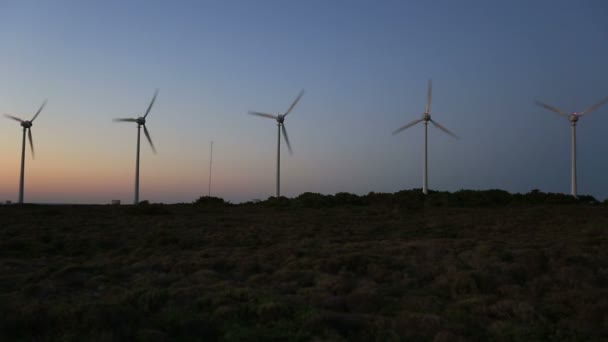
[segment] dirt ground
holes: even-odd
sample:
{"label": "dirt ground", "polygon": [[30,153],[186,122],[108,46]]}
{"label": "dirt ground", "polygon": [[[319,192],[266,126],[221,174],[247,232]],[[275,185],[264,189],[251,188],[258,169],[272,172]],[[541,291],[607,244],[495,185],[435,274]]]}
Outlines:
{"label": "dirt ground", "polygon": [[348,206],[328,208],[272,208],[252,205],[208,207],[192,205],[148,206],[144,209],[131,206],[0,206],[0,340],[66,341],[285,340],[444,341],[471,340],[519,341],[550,340],[584,341],[608,339],[608,206],[562,205],[520,206],[500,206],[492,208],[403,208],[388,206]]}

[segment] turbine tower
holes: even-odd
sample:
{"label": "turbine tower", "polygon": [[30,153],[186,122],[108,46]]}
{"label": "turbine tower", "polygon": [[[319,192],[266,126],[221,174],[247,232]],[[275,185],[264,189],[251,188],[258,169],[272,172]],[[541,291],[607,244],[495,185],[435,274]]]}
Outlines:
{"label": "turbine tower", "polygon": [[536,104],[548,110],[558,114],[562,116],[567,119],[570,123],[571,129],[571,195],[577,198],[577,177],[576,154],[576,126],[578,121],[580,117],[593,111],[597,109],[604,104],[608,102],[608,96],[600,101],[588,108],[584,111],[579,113],[574,112],[569,115],[563,111],[556,107],[542,102],[537,100]]}
{"label": "turbine tower", "polygon": [[24,120],[14,116],[7,114],[3,114],[8,118],[18,121],[23,128],[22,142],[21,161],[20,179],[19,190],[19,199],[18,203],[23,205],[24,201],[24,179],[25,157],[26,133],[27,132],[29,142],[32,155],[32,158],[34,158],[34,149],[32,136],[31,129],[33,122],[38,116],[46,105],[46,99],[39,109],[35,114],[31,120]]}
{"label": "turbine tower", "polygon": [[421,118],[413,121],[399,128],[392,133],[394,135],[421,122],[424,122],[424,153],[423,176],[423,183],[422,188],[424,195],[428,194],[428,128],[428,124],[430,121],[433,125],[454,138],[459,139],[459,137],[455,134],[437,122],[431,119],[430,110],[432,94],[432,82],[430,79],[428,82],[427,94],[427,98],[426,109]]}
{"label": "turbine tower", "polygon": [[284,123],[285,118],[293,109],[303,95],[305,90],[301,90],[301,91],[286,112],[283,114],[274,115],[265,113],[257,112],[250,111],[249,114],[259,116],[276,120],[277,122],[278,133],[277,138],[277,162],[276,185],[276,198],[280,197],[280,138],[282,133],[288,148],[289,153],[292,154],[292,150],[287,133]]}
{"label": "turbine tower", "polygon": [[141,128],[143,125],[144,133],[154,153],[156,154],[156,150],[151,138],[148,130],[146,126],[146,119],[155,101],[158,94],[158,89],[156,89],[153,97],[144,115],[140,117],[136,118],[117,118],[112,121],[119,122],[133,122],[137,123],[137,141],[136,160],[135,181],[135,185],[134,204],[139,204],[139,175],[140,153],[140,134]]}

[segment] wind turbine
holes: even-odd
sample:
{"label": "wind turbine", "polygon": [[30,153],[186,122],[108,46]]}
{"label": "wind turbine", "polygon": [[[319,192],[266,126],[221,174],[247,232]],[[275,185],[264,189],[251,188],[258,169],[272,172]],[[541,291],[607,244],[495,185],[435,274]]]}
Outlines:
{"label": "wind turbine", "polygon": [[146,126],[146,119],[155,101],[158,94],[158,89],[156,89],[153,97],[144,115],[140,117],[136,118],[116,118],[112,121],[119,122],[133,122],[137,123],[137,143],[136,162],[135,183],[135,187],[134,204],[139,204],[139,175],[140,153],[140,135],[141,127],[143,126],[145,135],[154,153],[156,154],[156,150],[151,138],[148,130]]}
{"label": "wind turbine", "polygon": [[432,94],[432,82],[430,79],[428,82],[427,94],[427,98],[426,109],[421,118],[413,121],[399,128],[392,133],[394,135],[421,122],[424,122],[424,153],[423,176],[423,192],[425,195],[428,194],[428,126],[429,121],[436,127],[454,138],[459,139],[459,137],[455,134],[437,122],[431,119],[430,110]]}
{"label": "wind turbine", "polygon": [[569,115],[564,112],[556,107],[547,104],[537,100],[536,104],[548,110],[556,113],[562,116],[567,119],[570,123],[571,129],[571,195],[577,198],[577,178],[576,171],[577,173],[576,164],[576,126],[579,118],[586,114],[588,114],[608,102],[608,96],[600,101],[586,109],[585,111],[578,113],[574,112]]}
{"label": "wind turbine", "polygon": [[24,204],[24,179],[25,157],[26,133],[27,132],[29,142],[32,155],[32,158],[34,158],[34,149],[32,136],[31,129],[33,122],[38,116],[41,112],[45,106],[47,101],[45,100],[39,109],[36,113],[31,120],[24,120],[14,116],[8,114],[4,114],[5,117],[18,121],[23,128],[22,144],[21,163],[20,179],[19,192],[19,204]]}
{"label": "wind turbine", "polygon": [[250,111],[249,114],[263,117],[273,119],[277,121],[278,132],[277,141],[277,162],[276,197],[280,197],[280,142],[281,132],[282,132],[290,154],[293,154],[286,129],[284,123],[285,118],[293,109],[303,95],[305,90],[301,90],[301,91],[286,112],[283,114],[274,115],[265,113]]}

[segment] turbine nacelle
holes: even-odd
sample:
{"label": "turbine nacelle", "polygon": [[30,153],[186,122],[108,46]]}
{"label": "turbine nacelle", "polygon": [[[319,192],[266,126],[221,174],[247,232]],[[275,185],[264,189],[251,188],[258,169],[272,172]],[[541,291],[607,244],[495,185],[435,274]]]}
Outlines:
{"label": "turbine nacelle", "polygon": [[31,121],[23,121],[19,124],[23,127],[27,129],[31,128],[33,124]]}
{"label": "turbine nacelle", "polygon": [[568,116],[568,120],[572,123],[576,123],[579,119],[580,115],[574,112],[573,114],[572,112],[572,114]]}
{"label": "turbine nacelle", "polygon": [[459,140],[459,137],[448,129],[432,119],[430,113],[431,102],[432,96],[432,83],[429,79],[427,91],[427,99],[426,108],[420,119],[417,119],[399,128],[392,133],[393,135],[397,134],[406,129],[418,124],[419,123],[424,122],[425,125],[428,125],[429,122],[433,124],[437,128],[451,136]]}
{"label": "turbine nacelle", "polygon": [[146,121],[145,117],[139,117],[136,119],[136,123],[139,125],[145,125]]}
{"label": "turbine nacelle", "polygon": [[285,119],[285,115],[277,115],[276,120],[279,124],[283,124],[283,123]]}
{"label": "turbine nacelle", "polygon": [[608,97],[605,98],[591,106],[585,110],[581,112],[573,112],[569,114],[556,107],[537,100],[535,101],[536,105],[555,113],[560,115],[565,118],[574,126],[579,119],[579,118],[592,112],[608,102]]}

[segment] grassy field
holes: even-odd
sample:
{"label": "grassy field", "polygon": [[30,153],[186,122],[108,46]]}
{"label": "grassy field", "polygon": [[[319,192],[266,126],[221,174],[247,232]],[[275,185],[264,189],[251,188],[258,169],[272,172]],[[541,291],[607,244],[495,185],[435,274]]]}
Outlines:
{"label": "grassy field", "polygon": [[178,205],[162,206],[0,206],[0,340],[75,341],[276,340],[455,341],[459,340],[514,341],[554,340],[583,341],[608,339],[608,205],[567,204],[563,205],[500,205],[488,207],[353,205],[318,208],[253,205],[231,206]]}

